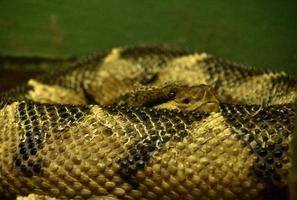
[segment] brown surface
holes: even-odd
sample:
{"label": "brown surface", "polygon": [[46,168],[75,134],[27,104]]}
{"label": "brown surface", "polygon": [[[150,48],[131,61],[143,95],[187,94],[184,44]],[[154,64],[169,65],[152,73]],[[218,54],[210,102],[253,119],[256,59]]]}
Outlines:
{"label": "brown surface", "polygon": [[0,56],[0,92],[2,92],[10,89],[25,82],[31,78],[42,74],[55,69],[66,66],[66,65],[75,60],[76,59],[53,59],[33,57],[18,57]]}
{"label": "brown surface", "polygon": [[24,83],[31,78],[36,76],[42,74],[42,71],[38,70],[34,71],[25,71],[7,70],[1,70],[0,68],[0,92],[3,92],[15,87],[21,84],[22,83]]}

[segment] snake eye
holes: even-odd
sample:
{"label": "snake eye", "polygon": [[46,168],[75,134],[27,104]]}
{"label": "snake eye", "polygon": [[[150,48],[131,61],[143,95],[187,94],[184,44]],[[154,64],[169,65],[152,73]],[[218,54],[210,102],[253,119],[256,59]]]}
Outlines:
{"label": "snake eye", "polygon": [[176,94],[176,92],[172,90],[170,91],[168,96],[170,97],[168,98],[175,98]]}
{"label": "snake eye", "polygon": [[187,104],[191,103],[189,102],[191,101],[187,98],[183,99],[182,103]]}

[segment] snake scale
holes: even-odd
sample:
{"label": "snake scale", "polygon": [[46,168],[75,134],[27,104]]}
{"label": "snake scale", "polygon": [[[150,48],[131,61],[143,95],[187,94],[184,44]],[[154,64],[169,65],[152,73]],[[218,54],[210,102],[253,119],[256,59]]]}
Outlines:
{"label": "snake scale", "polygon": [[288,171],[290,167],[290,151],[289,144],[293,127],[295,90],[297,85],[297,78],[282,72],[274,72],[256,69],[244,66],[203,53],[163,47],[135,47],[131,48],[117,48],[83,59],[65,69],[52,72],[44,76],[31,79],[24,85],[2,94],[0,98],[0,192],[2,196],[11,199],[32,194],[63,199],[82,199],[106,197],[117,199],[272,199],[283,199],[287,197],[288,179]]}

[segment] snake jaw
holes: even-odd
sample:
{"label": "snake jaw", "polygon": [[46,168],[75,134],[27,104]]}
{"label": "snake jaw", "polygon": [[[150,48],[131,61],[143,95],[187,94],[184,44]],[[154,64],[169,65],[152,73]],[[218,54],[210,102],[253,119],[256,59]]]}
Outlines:
{"label": "snake jaw", "polygon": [[175,109],[189,111],[200,111],[209,113],[212,112],[219,112],[220,108],[218,103],[213,101],[203,102],[205,103],[197,102],[189,104],[175,102],[174,100],[168,102],[155,106],[155,108],[162,109],[166,109],[173,110]]}

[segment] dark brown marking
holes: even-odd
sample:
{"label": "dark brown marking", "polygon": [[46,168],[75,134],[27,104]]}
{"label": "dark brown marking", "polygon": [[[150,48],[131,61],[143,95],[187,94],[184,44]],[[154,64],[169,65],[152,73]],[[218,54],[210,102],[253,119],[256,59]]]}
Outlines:
{"label": "dark brown marking", "polygon": [[[86,106],[59,105],[47,104],[39,104],[31,102],[29,103],[21,102],[17,109],[17,116],[20,120],[19,125],[24,132],[24,140],[20,142],[15,158],[15,166],[20,168],[25,176],[40,175],[42,167],[42,160],[37,158],[36,155],[41,147],[43,142],[49,137],[51,137],[51,132],[59,127],[71,126],[74,122],[78,122],[81,118],[90,112],[90,107]],[[62,133],[61,129],[58,133]]]}
{"label": "dark brown marking", "polygon": [[146,127],[149,131],[146,134],[143,129],[143,137],[139,139],[136,143],[132,144],[129,149],[129,155],[125,157],[120,159],[118,162],[120,166],[119,172],[121,177],[128,183],[135,187],[139,186],[136,179],[135,176],[138,170],[143,170],[145,166],[149,161],[153,152],[157,152],[161,150],[166,143],[170,141],[179,141],[188,136],[187,126],[191,125],[194,121],[198,121],[208,116],[208,113],[200,112],[184,112],[177,110],[156,109],[150,108],[138,108],[114,107],[106,109],[112,114],[123,115],[131,120],[132,123],[139,124]]}
{"label": "dark brown marking", "polygon": [[233,130],[233,133],[237,135],[239,139],[243,141],[245,145],[249,147],[258,158],[254,166],[254,174],[271,185],[276,185],[282,182],[286,178],[281,169],[283,167],[282,163],[283,156],[287,155],[287,152],[289,148],[286,141],[288,136],[287,131],[292,129],[289,127],[293,125],[294,111],[292,105],[278,105],[262,107],[259,105],[250,105],[222,104],[221,107],[222,113],[226,120],[230,125]]}

